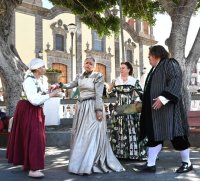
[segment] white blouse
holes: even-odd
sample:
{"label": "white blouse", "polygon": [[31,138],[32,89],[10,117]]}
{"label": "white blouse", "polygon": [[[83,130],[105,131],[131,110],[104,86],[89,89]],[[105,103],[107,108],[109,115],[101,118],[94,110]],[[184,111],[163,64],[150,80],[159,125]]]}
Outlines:
{"label": "white blouse", "polygon": [[[50,98],[49,95],[49,94],[42,95],[42,93],[47,93],[47,89],[43,84],[41,81],[41,79],[36,79],[31,77],[27,77],[24,81],[23,83],[23,87],[25,94],[26,95],[28,100],[32,105],[36,106],[41,105],[47,100]],[[40,91],[37,90],[39,89]]]}
{"label": "white blouse", "polygon": [[135,86],[135,84],[137,80],[137,79],[131,76],[128,76],[128,77],[127,81],[123,81],[120,75],[116,80],[115,83],[116,87],[118,85],[130,85]]}

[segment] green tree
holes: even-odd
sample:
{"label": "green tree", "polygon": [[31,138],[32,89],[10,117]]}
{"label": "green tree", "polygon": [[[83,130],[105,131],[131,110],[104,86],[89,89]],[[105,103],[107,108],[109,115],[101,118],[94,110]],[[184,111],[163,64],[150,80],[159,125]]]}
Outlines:
{"label": "green tree", "polygon": [[[172,26],[170,37],[166,41],[166,43],[172,56],[180,62],[184,75],[184,81],[183,92],[186,104],[189,105],[188,93],[187,86],[189,83],[191,73],[191,69],[195,66],[200,56],[200,29],[198,32],[192,47],[187,57],[185,55],[185,46],[190,20],[193,14],[197,11],[200,6],[200,0],[122,0],[122,7],[124,15],[130,17],[145,20],[153,24],[155,21],[154,15],[159,12],[167,12],[171,18]],[[0,74],[6,90],[7,107],[8,115],[13,115],[17,101],[19,100],[22,88],[23,72],[26,68],[26,67],[20,59],[14,47],[12,46],[10,37],[12,29],[11,24],[13,17],[15,8],[21,4],[23,0],[0,0]],[[109,10],[118,4],[118,0],[49,0],[55,5],[68,8],[75,14],[79,16],[81,21],[83,22],[91,28],[96,30],[101,35],[110,35],[111,31],[118,32],[119,30],[119,18],[111,14]],[[127,23],[123,21],[123,28],[129,32],[134,41],[137,41],[134,30],[130,29]]]}
{"label": "green tree", "polygon": [[[123,15],[125,16],[148,21],[150,24],[154,24],[156,20],[154,16],[158,13],[166,13],[170,16],[172,24],[171,31],[169,38],[165,41],[172,56],[173,57],[178,60],[182,68],[184,81],[183,86],[183,92],[185,100],[184,100],[188,108],[190,104],[190,95],[187,86],[189,83],[191,76],[191,71],[198,61],[200,57],[200,29],[199,29],[196,37],[188,56],[185,55],[185,48],[187,35],[192,15],[196,13],[200,7],[200,0],[122,0],[122,5]],[[117,5],[118,5],[118,0],[50,0],[53,4],[70,9],[73,13],[79,16],[81,21],[83,22],[91,28],[96,30],[100,35],[110,35],[113,31],[117,33],[119,30],[119,18],[110,13],[110,9]],[[127,30],[134,41],[138,42],[137,41],[134,30],[129,27],[128,23],[123,22],[123,29]],[[161,27],[161,30],[166,27]]]}

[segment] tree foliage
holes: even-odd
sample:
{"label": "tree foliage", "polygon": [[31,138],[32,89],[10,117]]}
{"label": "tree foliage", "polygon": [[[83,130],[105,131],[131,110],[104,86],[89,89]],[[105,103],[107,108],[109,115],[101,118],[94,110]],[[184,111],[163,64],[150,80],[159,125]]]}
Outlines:
{"label": "tree foliage", "polygon": [[105,17],[104,12],[110,8],[114,7],[116,5],[116,1],[114,0],[107,1],[103,0],[55,0],[51,0],[51,2],[55,5],[67,8],[71,10],[73,14],[79,15],[81,21],[91,28],[97,30],[100,36],[101,35],[110,35],[111,31],[118,32],[119,30],[119,18],[110,14],[110,15]]}
{"label": "tree foliage", "polygon": [[[152,25],[155,23],[155,15],[158,13],[162,13],[166,12],[170,16],[172,24],[171,28],[171,32],[169,37],[166,41],[169,51],[172,56],[179,61],[183,72],[183,94],[185,104],[188,108],[190,103],[188,85],[190,81],[191,71],[198,61],[200,57],[200,27],[195,39],[195,40],[189,53],[187,57],[185,55],[185,48],[189,26],[192,15],[196,13],[200,7],[200,0],[121,0],[122,4],[121,8],[124,16],[136,19],[144,20],[148,22]],[[49,0],[55,5],[65,7],[71,10],[75,14],[80,16],[80,20],[93,29],[97,31],[99,35],[109,35],[113,32],[119,32],[119,17],[113,15],[112,10],[115,6],[119,8],[119,0]],[[134,40],[133,36],[137,36],[134,29],[129,28],[130,32],[129,33]],[[123,21],[123,28],[125,29],[129,24]]]}
{"label": "tree foliage", "polygon": [[[89,27],[96,30],[99,35],[109,35],[113,32],[117,33],[121,27],[119,25],[120,21],[118,16],[114,16],[111,12],[112,8],[119,5],[119,0],[50,0],[54,5],[64,7],[69,9],[75,14],[80,16],[80,20],[86,24]],[[160,13],[164,13],[165,11],[162,5],[159,0],[121,0],[122,6],[123,15],[132,18],[144,20],[148,22],[152,25],[156,22],[155,14]],[[178,6],[184,0],[169,0],[173,3]],[[199,0],[197,5],[196,10],[200,7],[200,0]]]}
{"label": "tree foliage", "polygon": [[[122,0],[122,8],[124,16],[137,19],[146,20],[151,24],[155,24],[155,14],[160,13],[167,12],[171,19],[172,25],[170,36],[167,41],[168,48],[173,57],[177,59],[182,67],[183,73],[184,86],[183,87],[184,101],[188,106],[187,93],[187,86],[190,79],[191,70],[200,58],[200,28],[197,34],[195,40],[187,57],[185,57],[185,47],[187,35],[191,17],[200,7],[200,0]],[[22,3],[22,0],[0,0],[0,74],[3,75],[3,79],[6,85],[7,94],[9,115],[14,114],[15,106],[20,97],[22,78],[23,71],[26,67],[16,54],[12,50],[8,38],[11,31],[11,21],[14,14],[14,9]],[[97,31],[99,35],[109,35],[113,32],[118,32],[120,28],[119,23],[120,25],[119,17],[114,15],[111,10],[119,5],[119,0],[49,0],[55,5],[70,9],[72,13],[79,16],[81,21],[83,22],[91,28]]]}

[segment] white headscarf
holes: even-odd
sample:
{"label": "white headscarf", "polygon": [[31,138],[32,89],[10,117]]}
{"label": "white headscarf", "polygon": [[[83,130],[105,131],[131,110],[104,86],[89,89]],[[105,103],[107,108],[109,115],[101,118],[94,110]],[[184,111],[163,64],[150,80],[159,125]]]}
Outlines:
{"label": "white headscarf", "polygon": [[43,60],[38,58],[35,58],[31,60],[28,66],[30,70],[35,70],[45,65],[44,61]]}
{"label": "white headscarf", "polygon": [[31,60],[28,65],[29,69],[26,71],[24,76],[25,80],[28,76],[33,76],[33,72],[32,74],[31,70],[35,70],[45,65],[44,61],[43,60],[38,58],[35,58]]}

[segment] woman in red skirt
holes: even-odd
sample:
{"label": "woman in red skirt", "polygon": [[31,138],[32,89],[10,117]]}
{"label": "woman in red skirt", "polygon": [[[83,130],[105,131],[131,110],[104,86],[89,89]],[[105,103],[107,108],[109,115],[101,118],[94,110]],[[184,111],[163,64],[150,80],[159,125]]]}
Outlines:
{"label": "woman in red skirt", "polygon": [[45,64],[43,60],[36,58],[29,63],[29,69],[26,73],[25,78],[23,85],[24,92],[27,100],[21,100],[18,102],[14,116],[12,128],[9,138],[7,149],[7,154],[8,162],[12,163],[15,165],[23,165],[23,169],[26,171],[29,171],[29,177],[43,177],[44,175],[41,171],[44,167],[45,145],[45,131],[44,116],[42,107],[45,101],[54,96],[58,96],[58,91],[56,92],[47,93],[47,90],[41,81],[42,77],[46,71],[45,68]]}

